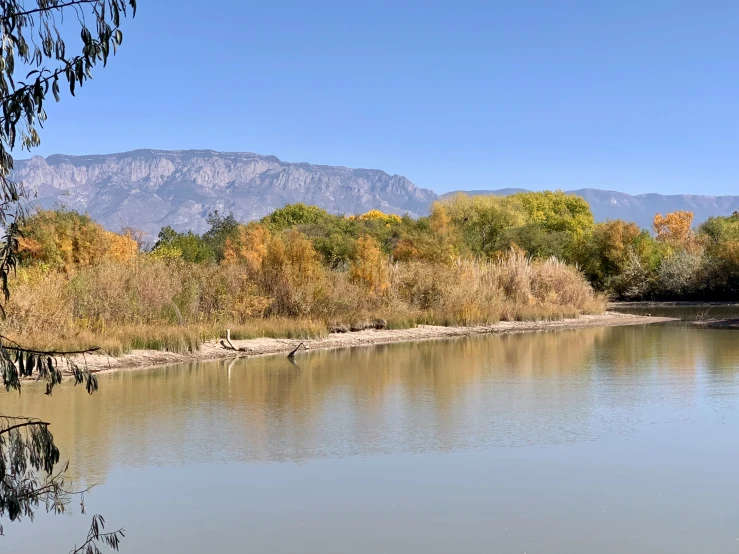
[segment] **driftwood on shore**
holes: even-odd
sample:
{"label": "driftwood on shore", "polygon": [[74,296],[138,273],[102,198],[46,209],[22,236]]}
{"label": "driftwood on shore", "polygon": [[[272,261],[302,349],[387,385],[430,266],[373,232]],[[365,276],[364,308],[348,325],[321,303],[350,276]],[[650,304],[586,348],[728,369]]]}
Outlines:
{"label": "driftwood on shore", "polygon": [[334,334],[338,334],[350,332],[357,332],[369,329],[383,330],[387,328],[387,320],[377,318],[371,321],[355,322],[350,325],[345,325],[341,324],[332,326],[329,329],[330,333]]}
{"label": "driftwood on shore", "polygon": [[235,351],[240,352],[247,352],[250,350],[243,347],[239,348],[235,347],[231,341],[230,334],[230,329],[227,329],[226,338],[224,342],[223,338],[220,342],[221,346],[226,349]]}
{"label": "driftwood on shore", "polygon": [[[304,341],[311,351],[325,349],[346,348],[372,345],[474,336],[535,331],[650,324],[677,321],[674,317],[647,317],[630,314],[608,312],[600,315],[586,315],[573,319],[545,321],[509,321],[483,326],[459,327],[448,327],[421,325],[405,329],[385,330],[369,329],[359,333],[332,334],[319,338]],[[247,355],[251,356],[277,354],[284,356],[294,349],[295,341],[284,338],[260,337],[237,342],[246,348],[234,351],[224,340],[204,343],[199,350],[185,354],[160,351],[138,350],[113,358],[101,353],[88,354],[84,360],[82,356],[76,356],[75,362],[86,363],[90,371],[114,371],[146,368],[193,361],[209,361]]]}
{"label": "driftwood on shore", "polygon": [[724,318],[722,319],[713,319],[694,321],[693,324],[700,326],[714,328],[728,328],[739,329],[739,318]]}

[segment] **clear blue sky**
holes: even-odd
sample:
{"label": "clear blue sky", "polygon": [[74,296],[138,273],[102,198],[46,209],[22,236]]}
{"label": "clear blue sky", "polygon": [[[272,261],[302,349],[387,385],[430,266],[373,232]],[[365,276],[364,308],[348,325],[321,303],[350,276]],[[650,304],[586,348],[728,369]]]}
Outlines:
{"label": "clear blue sky", "polygon": [[78,95],[50,108],[42,146],[34,153],[105,153],[142,148],[177,149],[196,148],[273,154],[285,160],[375,168],[408,176],[415,184],[439,191],[506,187],[545,188],[607,188],[629,192],[739,194],[739,3],[727,1],[629,0],[618,2],[568,1],[468,2],[376,1],[372,2],[192,0],[139,0],[139,16],[123,23],[124,43],[118,55]]}

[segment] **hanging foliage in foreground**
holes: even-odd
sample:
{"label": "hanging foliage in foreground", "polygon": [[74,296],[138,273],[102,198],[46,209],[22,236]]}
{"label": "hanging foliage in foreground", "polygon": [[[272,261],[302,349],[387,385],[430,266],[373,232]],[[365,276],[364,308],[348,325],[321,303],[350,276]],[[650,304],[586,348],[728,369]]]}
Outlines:
{"label": "hanging foliage in foreground", "polygon": [[[13,167],[12,150],[19,148],[29,151],[40,144],[39,130],[47,119],[44,105],[50,95],[58,102],[61,98],[62,88],[68,88],[71,95],[92,76],[92,68],[101,63],[105,66],[110,56],[122,42],[121,18],[136,12],[136,0],[0,0],[0,225],[5,233],[0,248],[0,288],[4,301],[0,302],[0,315],[5,316],[5,308],[10,297],[9,278],[16,270],[25,217],[27,192],[10,178]],[[47,422],[29,418],[0,416],[0,516],[15,522],[23,517],[33,518],[35,510],[41,505],[55,513],[63,512],[73,492],[64,487],[64,468],[58,469],[60,456]],[[23,380],[35,378],[46,383],[46,394],[50,395],[67,369],[76,384],[83,384],[91,395],[98,387],[97,379],[87,370],[79,367],[69,356],[88,352],[37,351],[0,336],[0,371],[5,389],[20,392]],[[101,544],[117,550],[123,532],[104,533],[104,518],[95,515],[86,540],[74,553],[97,554]],[[64,35],[78,25],[81,44],[69,48],[56,24],[65,20]]]}
{"label": "hanging foliage in foreground", "polygon": [[86,354],[96,352],[99,348],[92,348],[79,351],[42,351],[27,349],[0,335],[0,368],[2,372],[3,384],[7,391],[14,390],[21,392],[21,379],[35,377],[37,382],[41,380],[46,381],[46,394],[51,395],[54,387],[63,380],[62,366],[72,375],[76,386],[83,383],[89,395],[98,390],[98,381],[94,374],[85,368],[81,368],[69,356],[77,354]]}

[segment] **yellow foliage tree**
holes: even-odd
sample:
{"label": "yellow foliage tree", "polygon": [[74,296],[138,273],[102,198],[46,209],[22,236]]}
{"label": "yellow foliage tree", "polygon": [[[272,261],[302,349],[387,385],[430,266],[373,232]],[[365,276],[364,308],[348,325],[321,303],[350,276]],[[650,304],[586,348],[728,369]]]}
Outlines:
{"label": "yellow foliage tree", "polygon": [[183,252],[180,248],[167,244],[156,247],[157,248],[147,254],[147,255],[153,259],[169,262],[174,262],[182,259]]}
{"label": "yellow foliage tree", "polygon": [[24,262],[41,264],[52,268],[70,271],[78,267],[90,266],[107,259],[123,261],[133,258],[138,253],[138,245],[132,236],[121,235],[107,231],[88,216],[65,210],[40,210],[28,219],[22,230],[23,236],[19,242],[21,258]]}
{"label": "yellow foliage tree", "polygon": [[350,266],[350,277],[352,281],[365,287],[371,294],[380,295],[385,294],[389,288],[388,261],[374,238],[364,235],[357,240],[355,257]]}
{"label": "yellow foliage tree", "polygon": [[641,233],[641,229],[634,223],[621,220],[610,220],[606,222],[597,225],[594,231],[594,238],[598,239],[601,255],[616,271],[621,271],[623,265],[627,257],[629,248]]}
{"label": "yellow foliage tree", "polygon": [[323,287],[325,274],[318,254],[310,241],[301,233],[294,228],[282,235],[274,236],[269,240],[262,262],[261,280],[264,287],[274,297],[276,313],[296,315],[307,315],[313,307]]}
{"label": "yellow foliage tree", "polygon": [[132,259],[138,254],[139,246],[137,240],[129,234],[118,234],[108,231],[104,231],[108,242],[108,247],[104,257],[118,261],[127,261]]}
{"label": "yellow foliage tree", "polygon": [[319,255],[314,248],[312,242],[301,233],[295,229],[291,229],[284,237],[285,251],[286,262],[294,281],[300,283],[305,283],[317,278],[322,271]]}
{"label": "yellow foliage tree", "polygon": [[261,268],[264,258],[267,253],[269,242],[271,238],[271,234],[265,226],[260,224],[252,224],[248,225],[239,225],[235,234],[235,236],[227,238],[224,248],[224,263],[245,263],[251,270],[255,271]]}
{"label": "yellow foliage tree", "polygon": [[664,216],[660,214],[656,214],[653,221],[653,228],[656,234],[657,240],[676,247],[688,248],[693,241],[694,235],[692,229],[692,224],[694,215],[691,211],[679,210],[678,211],[670,212]]}
{"label": "yellow foliage tree", "polygon": [[379,221],[385,224],[396,224],[401,223],[402,220],[401,217],[395,214],[387,214],[377,209],[373,209],[364,214],[360,215],[357,219],[365,221]]}
{"label": "yellow foliage tree", "polygon": [[448,234],[451,222],[451,218],[446,207],[436,201],[432,206],[429,221],[430,228],[435,234],[439,235]]}

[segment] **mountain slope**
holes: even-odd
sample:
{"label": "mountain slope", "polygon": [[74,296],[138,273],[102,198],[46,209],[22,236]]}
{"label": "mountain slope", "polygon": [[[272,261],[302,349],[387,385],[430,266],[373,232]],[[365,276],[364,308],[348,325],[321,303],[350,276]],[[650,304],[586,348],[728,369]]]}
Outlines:
{"label": "mountain slope", "polygon": [[[432,201],[454,193],[437,196],[433,191],[417,187],[405,177],[388,174],[382,171],[284,162],[273,156],[264,156],[251,153],[223,153],[206,150],[176,151],[139,150],[130,152],[106,155],[37,157],[16,162],[15,178],[24,182],[37,196],[34,202],[43,207],[64,206],[90,215],[109,229],[116,230],[129,226],[142,229],[153,238],[165,224],[180,230],[206,231],[206,215],[216,209],[223,213],[232,212],[240,222],[257,219],[288,203],[301,202],[317,205],[333,213],[361,213],[376,208],[390,213],[418,215],[427,214]],[[617,192],[591,189],[569,191],[583,196],[590,204],[597,221],[618,218],[634,221],[644,228],[650,228],[654,214],[683,209],[694,211],[698,223],[713,215],[728,215],[739,209],[739,196],[711,196],[646,194],[634,196]],[[510,188],[494,191],[468,191],[469,194],[511,194],[525,190]]]}
{"label": "mountain slope", "polygon": [[15,178],[24,182],[29,189],[37,193],[36,203],[44,207],[59,205],[86,213],[110,229],[117,230],[127,226],[139,228],[154,236],[164,224],[180,230],[191,229],[200,233],[207,229],[206,216],[214,210],[234,214],[241,222],[259,218],[288,203],[301,202],[318,205],[334,213],[360,213],[375,208],[391,213],[419,215],[426,212],[436,196],[432,191],[418,188],[404,177],[379,171],[283,162],[275,157],[246,153],[221,153],[210,151],[167,151],[140,150],[112,155],[36,157],[16,162]]}

